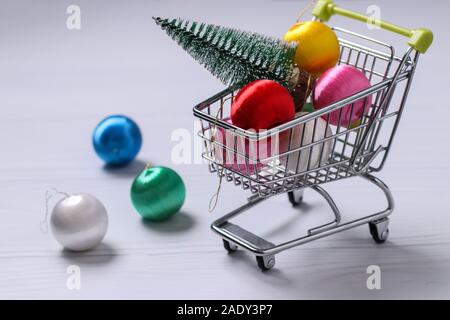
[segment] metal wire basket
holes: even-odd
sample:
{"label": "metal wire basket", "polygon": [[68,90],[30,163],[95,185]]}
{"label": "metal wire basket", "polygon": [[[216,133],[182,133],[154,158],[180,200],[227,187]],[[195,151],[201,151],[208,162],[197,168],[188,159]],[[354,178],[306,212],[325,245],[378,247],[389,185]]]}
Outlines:
{"label": "metal wire basket", "polygon": [[[371,174],[383,168],[400,121],[419,56],[423,48],[410,41],[410,46],[401,58],[396,56],[393,46],[353,32],[333,27],[339,37],[341,49],[339,64],[351,65],[363,72],[371,82],[371,87],[326,107],[300,116],[289,122],[263,132],[244,130],[233,125],[229,122],[231,106],[236,93],[228,88],[194,107],[194,114],[201,122],[200,136],[204,143],[203,157],[208,161],[210,171],[254,194],[246,204],[214,222],[211,228],[222,236],[225,248],[231,252],[240,246],[256,255],[259,267],[264,270],[272,268],[275,262],[274,254],[300,244],[369,222],[371,234],[376,242],[384,242],[388,235],[388,215],[393,211],[393,198],[387,186]],[[287,192],[292,205],[301,203],[304,188],[312,188],[325,198],[335,214],[332,222],[312,228],[302,237],[276,245],[257,236],[228,221],[233,217],[270,196]],[[386,210],[342,224],[339,210],[331,197],[320,185],[355,176],[366,178],[380,188],[387,197],[388,206]],[[317,18],[324,20],[323,7],[332,4],[327,10],[334,14],[352,13],[359,20],[364,16],[336,7],[332,1],[321,0],[313,12]],[[361,121],[352,123],[343,119],[352,118],[356,103],[364,106]],[[338,125],[330,126],[331,113],[338,117]],[[393,31],[389,23],[378,21],[380,27]],[[412,37],[424,28],[410,32]]]}

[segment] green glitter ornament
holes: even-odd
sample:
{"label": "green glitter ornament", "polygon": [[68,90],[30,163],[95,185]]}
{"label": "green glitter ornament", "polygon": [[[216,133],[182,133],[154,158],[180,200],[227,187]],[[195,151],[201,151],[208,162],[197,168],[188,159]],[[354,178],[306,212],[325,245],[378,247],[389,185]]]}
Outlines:
{"label": "green glitter ornament", "polygon": [[158,167],[148,167],[136,177],[131,187],[131,200],[135,208],[144,219],[152,221],[162,221],[168,219],[179,211],[185,201],[186,191],[184,183],[180,176],[173,170],[169,168],[157,166]]}
{"label": "green glitter ornament", "polygon": [[304,112],[312,113],[312,112],[316,111],[313,105],[313,104],[308,102],[303,105],[302,110]]}

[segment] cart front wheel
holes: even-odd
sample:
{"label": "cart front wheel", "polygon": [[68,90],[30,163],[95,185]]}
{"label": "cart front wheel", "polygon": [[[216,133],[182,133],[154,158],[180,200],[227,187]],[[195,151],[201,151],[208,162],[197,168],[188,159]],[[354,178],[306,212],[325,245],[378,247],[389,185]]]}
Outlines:
{"label": "cart front wheel", "polygon": [[389,219],[385,218],[380,220],[371,222],[369,224],[369,229],[372,236],[375,242],[380,244],[385,242],[388,239],[389,235],[389,227],[388,229]]}
{"label": "cart front wheel", "polygon": [[238,247],[235,245],[226,240],[223,239],[223,244],[225,249],[228,253],[232,253],[236,251],[237,251]]}
{"label": "cart front wheel", "polygon": [[267,271],[271,269],[275,266],[275,256],[271,255],[267,256],[256,256],[256,260],[259,268],[263,271]]}

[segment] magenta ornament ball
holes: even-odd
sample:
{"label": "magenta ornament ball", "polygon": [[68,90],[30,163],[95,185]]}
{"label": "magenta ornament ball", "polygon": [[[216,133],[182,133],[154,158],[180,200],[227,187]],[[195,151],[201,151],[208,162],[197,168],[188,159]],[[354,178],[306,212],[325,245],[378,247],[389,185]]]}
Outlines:
{"label": "magenta ornament ball", "polygon": [[[339,65],[328,70],[318,79],[313,94],[314,108],[321,109],[368,88],[372,85],[363,72],[352,66],[346,65]],[[372,97],[368,96],[360,99],[354,102],[354,106],[352,111],[352,104],[348,104],[342,108],[333,111],[323,116],[326,121],[329,118],[329,123],[336,126],[340,125],[344,127],[357,123],[370,109],[372,102]]]}

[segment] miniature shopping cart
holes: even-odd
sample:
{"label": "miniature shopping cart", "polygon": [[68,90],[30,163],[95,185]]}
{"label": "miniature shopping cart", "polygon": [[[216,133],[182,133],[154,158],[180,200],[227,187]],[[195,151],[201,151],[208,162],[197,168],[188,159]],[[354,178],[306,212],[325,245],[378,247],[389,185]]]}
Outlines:
{"label": "miniature shopping cart", "polygon": [[[402,115],[420,53],[425,53],[433,41],[433,33],[426,29],[410,30],[337,7],[332,0],[320,0],[312,12],[316,19],[328,21],[332,15],[336,14],[373,24],[409,38],[409,47],[401,58],[396,56],[393,46],[353,32],[333,27],[339,37],[341,52],[339,63],[353,66],[365,73],[371,83],[371,87],[326,107],[296,118],[275,128],[262,132],[254,132],[236,127],[229,122],[231,105],[236,92],[230,89],[221,92],[194,107],[194,114],[201,122],[200,136],[204,143],[203,156],[207,161],[211,172],[217,174],[222,180],[231,182],[252,193],[248,202],[213,223],[211,228],[222,237],[225,249],[230,253],[241,247],[255,255],[259,267],[263,270],[271,269],[275,263],[275,253],[367,223],[373,238],[377,243],[383,243],[388,237],[389,215],[393,212],[394,202],[390,190],[383,182],[371,174],[382,170],[389,152]],[[280,244],[274,244],[229,221],[269,197],[286,192],[289,200],[295,207],[301,203],[305,188],[311,188],[324,198],[330,206],[334,215],[331,222],[309,229],[305,235]],[[356,176],[362,177],[382,190],[387,200],[387,209],[345,223],[341,222],[341,213],[332,198],[321,186],[327,183]],[[269,154],[264,157],[252,153],[250,147],[283,136],[291,137],[300,129],[310,125],[314,126],[314,131],[320,130],[318,122],[325,118],[328,126],[331,112],[339,112],[340,125],[344,108],[350,105],[352,114],[355,103],[362,100],[365,104],[366,112],[359,123],[333,126],[333,131],[322,134],[320,139],[298,143],[288,142],[288,148],[280,148],[277,154]],[[304,166],[289,165],[290,161],[310,160],[314,153],[321,153],[318,163],[305,162]],[[227,164],[221,156],[225,153],[230,159],[241,159],[240,165]],[[217,132],[226,133],[222,139],[217,139]],[[323,157],[325,148],[331,148],[329,154]]]}

